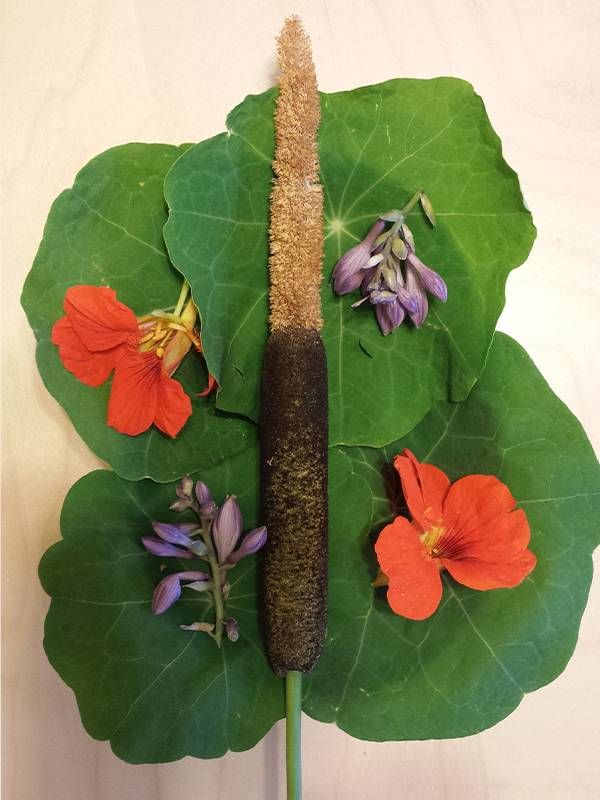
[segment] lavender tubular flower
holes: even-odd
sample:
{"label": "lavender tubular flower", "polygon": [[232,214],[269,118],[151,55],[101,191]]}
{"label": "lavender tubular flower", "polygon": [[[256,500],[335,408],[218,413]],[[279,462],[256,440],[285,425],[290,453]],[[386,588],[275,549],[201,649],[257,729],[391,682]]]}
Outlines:
{"label": "lavender tubular flower", "polygon": [[217,553],[219,564],[224,563],[235,547],[242,530],[242,516],[235,496],[228,496],[219,510],[212,526],[212,534],[213,540]]}
{"label": "lavender tubular flower", "polygon": [[333,272],[333,284],[336,294],[343,295],[358,289],[364,277],[362,271],[372,266],[370,262],[375,241],[386,225],[383,220],[377,220],[363,240],[348,251],[337,263]]}
{"label": "lavender tubular flower", "polygon": [[411,297],[413,310],[407,310],[412,321],[417,328],[421,326],[425,320],[428,312],[428,302],[426,293],[422,286],[414,269],[409,264],[407,267],[407,272],[406,289]]}
{"label": "lavender tubular flower", "polygon": [[156,534],[163,540],[171,544],[187,547],[192,541],[189,534],[199,530],[198,525],[193,523],[188,523],[174,524],[153,522],[152,526]]}
{"label": "lavender tubular flower", "polygon": [[146,550],[153,555],[164,557],[175,557],[187,559],[195,557],[193,553],[180,547],[168,543],[159,538],[149,537],[143,537],[141,541]]}
{"label": "lavender tubular flower", "polygon": [[405,310],[398,299],[394,303],[388,304],[381,304],[376,307],[376,314],[379,326],[383,334],[387,335],[390,333],[403,322],[405,315]]}
{"label": "lavender tubular flower", "polygon": [[193,581],[208,580],[209,576],[205,573],[200,571],[184,571],[182,572],[174,573],[162,579],[157,585],[154,591],[152,601],[152,613],[156,615],[162,614],[167,610],[178,600],[181,595],[181,580]]}
{"label": "lavender tubular flower", "polygon": [[420,281],[425,289],[443,302],[447,301],[447,287],[444,281],[439,274],[424,264],[416,255],[413,251],[409,251],[407,257],[407,262],[411,265],[418,275]]}
{"label": "lavender tubular flower", "polygon": [[446,283],[440,275],[425,264],[416,256],[414,238],[404,220],[412,208],[418,203],[431,225],[435,225],[435,218],[431,201],[423,191],[418,190],[401,211],[392,210],[380,216],[363,241],[347,252],[337,263],[333,275],[334,291],[338,294],[346,294],[360,287],[362,299],[352,304],[352,308],[357,308],[368,300],[374,307],[379,326],[383,334],[387,335],[404,321],[407,312],[416,328],[422,327],[428,312],[427,292],[445,303],[448,295]]}
{"label": "lavender tubular flower", "polygon": [[267,531],[266,527],[262,526],[253,530],[245,536],[239,548],[231,552],[227,560],[227,564],[234,564],[245,557],[254,554],[263,547],[267,539]]}

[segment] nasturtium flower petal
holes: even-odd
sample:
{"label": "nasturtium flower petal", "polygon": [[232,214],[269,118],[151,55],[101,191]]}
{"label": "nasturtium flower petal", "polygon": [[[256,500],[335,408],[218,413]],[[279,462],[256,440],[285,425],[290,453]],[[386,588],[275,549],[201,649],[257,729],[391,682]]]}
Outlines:
{"label": "nasturtium flower petal", "polygon": [[388,576],[389,584],[387,594],[388,602],[394,612],[411,619],[420,620],[429,617],[438,608],[442,595],[442,584],[437,563],[432,559],[426,557],[425,549],[420,540],[418,533],[408,520],[398,516],[392,523],[384,528],[377,540],[375,548],[382,571]]}
{"label": "nasturtium flower petal", "polygon": [[396,457],[394,461],[394,466],[400,477],[406,503],[414,519],[424,531],[431,524],[439,524],[442,514],[444,500],[450,486],[450,482],[447,476],[439,469],[433,465],[419,462],[410,450],[404,450],[402,454]]}
{"label": "nasturtium flower petal", "polygon": [[94,387],[99,386],[107,380],[114,368],[122,352],[122,346],[108,350],[92,352],[83,343],[73,327],[72,322],[66,316],[59,319],[52,328],[51,342],[58,347],[60,358],[65,368],[84,384]]}
{"label": "nasturtium flower petal", "polygon": [[111,288],[86,285],[77,285],[69,288],[66,293],[64,303],[65,312],[82,342],[89,350],[96,351],[108,350],[126,342],[130,336],[138,334],[137,318],[132,310],[117,300],[115,291]]}

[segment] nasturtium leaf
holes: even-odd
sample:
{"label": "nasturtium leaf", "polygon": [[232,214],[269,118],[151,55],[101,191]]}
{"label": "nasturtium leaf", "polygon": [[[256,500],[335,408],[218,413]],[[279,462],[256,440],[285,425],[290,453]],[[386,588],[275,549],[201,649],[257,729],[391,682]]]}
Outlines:
{"label": "nasturtium leaf", "polygon": [[90,161],[78,174],[72,188],[65,191],[54,202],[47,221],[42,242],[24,288],[22,302],[37,339],[37,363],[46,387],[65,409],[78,432],[94,452],[126,478],[137,479],[147,476],[159,481],[174,480],[188,470],[196,470],[212,465],[245,448],[247,438],[254,434],[244,421],[215,414],[214,400],[195,396],[207,385],[207,374],[202,358],[192,351],[175,374],[192,400],[193,414],[176,440],[171,439],[153,427],[135,438],[121,434],[106,425],[107,405],[111,381],[98,388],[86,387],[65,369],[50,338],[52,326],[63,314],[63,301],[66,290],[74,284],[108,285],[116,290],[118,299],[140,314],[176,305],[183,279],[169,261],[162,236],[166,213],[162,184],[166,172],[186,148],[159,144],[128,144],[109,150]]}
{"label": "nasturtium leaf", "polygon": [[[580,424],[551,391],[524,351],[512,339],[497,333],[482,377],[465,403],[440,403],[411,434],[385,448],[330,448],[330,579],[328,635],[325,650],[313,674],[305,678],[304,711],[318,720],[333,722],[355,737],[376,740],[458,737],[485,729],[508,715],[526,694],[558,676],[573,651],[591,579],[591,552],[600,539],[600,469]],[[166,520],[174,486],[127,482],[104,470],[83,477],[67,496],[61,522],[64,540],[50,548],[40,566],[41,579],[52,600],[46,623],[45,647],[51,662],[75,692],[86,729],[97,739],[110,739],[115,753],[129,762],[168,761],[187,755],[210,757],[253,746],[283,713],[282,682],[274,677],[265,658],[257,617],[257,578],[254,558],[235,568],[229,608],[240,623],[241,639],[219,651],[206,634],[181,632],[177,625],[207,619],[206,598],[189,592],[161,618],[150,615],[150,599],[162,561],[143,552],[138,539],[150,531],[150,519]],[[465,474],[490,473],[505,481],[528,515],[538,566],[517,589],[476,592],[446,580],[441,609],[427,621],[415,622],[393,615],[385,600],[385,591],[370,587],[377,570],[372,547],[376,534],[401,508],[398,483],[390,466],[394,455],[407,446],[421,459],[439,465],[453,480]],[[247,529],[258,524],[258,454],[256,444],[218,467],[199,474],[219,499],[227,492],[238,493]]]}
{"label": "nasturtium leaf", "polygon": [[[52,601],[45,628],[45,648],[51,663],[75,693],[85,728],[95,739],[110,739],[115,754],[131,763],[171,761],[189,755],[206,758],[217,757],[229,750],[249,750],[283,714],[283,684],[268,667],[258,626],[256,556],[242,560],[231,573],[231,594],[226,608],[239,621],[240,637],[236,643],[224,642],[220,650],[206,633],[182,631],[178,625],[214,620],[206,595],[183,589],[182,597],[165,615],[153,616],[149,608],[153,589],[161,577],[161,562],[171,571],[202,568],[205,562],[164,560],[144,552],[139,537],[151,534],[150,520],[186,519],[167,510],[174,496],[174,485],[124,481],[109,471],[96,471],[81,479],[68,493],[60,522],[64,539],[47,550],[40,566],[41,580]],[[252,447],[217,468],[200,474],[219,501],[228,492],[237,494],[248,527],[256,520],[257,478],[257,449]]]}
{"label": "nasturtium leaf", "polygon": [[[468,400],[459,404],[441,403],[407,436],[382,450],[367,448],[333,448],[331,458],[330,596],[327,646],[315,671],[307,681],[303,708],[313,717],[336,725],[356,737],[372,740],[395,740],[456,737],[475,733],[503,719],[518,705],[523,695],[551,681],[563,670],[574,649],[592,575],[591,553],[600,540],[600,468],[580,424],[549,388],[525,352],[510,338],[496,333],[484,372]],[[399,484],[391,467],[394,456],[407,446],[420,460],[437,464],[452,480],[469,473],[495,474],[506,483],[528,516],[532,533],[531,548],[539,560],[534,571],[518,588],[478,592],[446,579],[440,610],[427,620],[418,623],[393,615],[385,599],[385,589],[372,590],[370,583],[377,571],[373,550],[374,537],[398,510]]]}
{"label": "nasturtium leaf", "polygon": [[[322,295],[325,324],[323,333],[329,364],[330,444],[382,446],[409,432],[439,399],[464,400],[480,373],[504,299],[504,285],[509,271],[526,259],[536,233],[523,201],[516,175],[502,158],[501,145],[488,120],[482,101],[464,80],[442,78],[433,80],[397,80],[340,93],[322,95],[320,155],[325,198],[325,278]],[[220,409],[258,418],[261,354],[267,333],[268,297],[268,209],[272,178],[274,90],[248,98],[229,115],[226,132],[189,149],[166,176],[165,193],[170,212],[164,235],[172,261],[190,281],[204,320],[204,346],[209,367],[223,385],[216,402]],[[408,218],[419,256],[442,275],[450,290],[447,305],[432,299],[427,323],[419,331],[407,324],[386,338],[380,333],[372,307],[350,308],[356,297],[335,297],[328,283],[333,266],[341,254],[363,237],[379,213],[403,206],[417,189],[425,189],[438,223],[433,229],[417,207]]]}

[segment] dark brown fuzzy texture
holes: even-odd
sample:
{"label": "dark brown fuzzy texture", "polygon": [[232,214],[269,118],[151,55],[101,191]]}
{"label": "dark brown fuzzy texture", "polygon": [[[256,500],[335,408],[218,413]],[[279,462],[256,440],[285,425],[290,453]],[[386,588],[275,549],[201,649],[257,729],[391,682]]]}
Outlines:
{"label": "dark brown fuzzy texture", "polygon": [[327,461],[328,428],[327,405],[327,375],[325,351],[318,332],[299,328],[289,328],[272,333],[267,343],[264,359],[261,432],[261,460],[264,513],[268,536],[264,557],[264,609],[267,652],[273,668],[279,676],[293,670],[308,672],[313,668],[320,654],[326,629],[327,605]]}

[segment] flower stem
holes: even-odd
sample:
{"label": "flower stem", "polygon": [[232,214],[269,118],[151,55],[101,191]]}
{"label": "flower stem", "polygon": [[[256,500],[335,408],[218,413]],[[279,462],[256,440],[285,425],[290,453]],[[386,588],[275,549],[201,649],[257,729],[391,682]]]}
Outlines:
{"label": "flower stem", "polygon": [[301,719],[302,673],[298,671],[291,671],[286,673],[285,679],[286,695],[286,756],[287,778],[287,800],[301,800]]}
{"label": "flower stem", "polygon": [[215,621],[214,638],[218,646],[221,646],[223,630],[224,610],[223,598],[221,582],[221,572],[214,548],[210,531],[210,526],[203,521],[202,526],[202,537],[207,548],[208,552],[207,554],[211,570],[213,588],[212,589],[215,611]]}
{"label": "flower stem", "polygon": [[410,199],[405,206],[401,209],[401,213],[406,217],[417,203],[418,203],[422,192],[422,190],[418,190]]}
{"label": "flower stem", "polygon": [[174,316],[180,316],[182,310],[189,291],[190,287],[188,282],[184,280],[178,300],[173,313]]}

